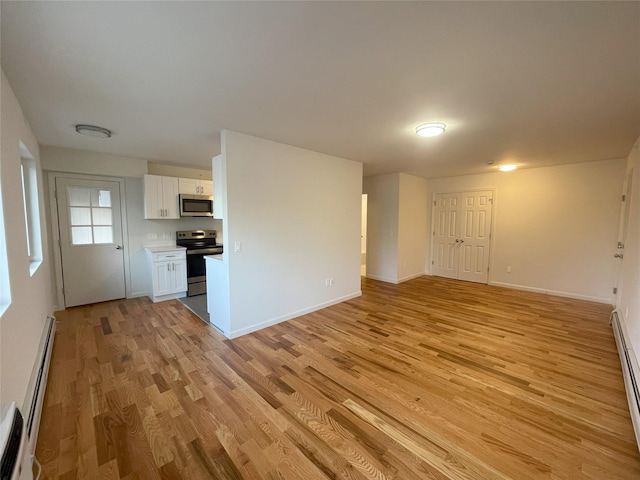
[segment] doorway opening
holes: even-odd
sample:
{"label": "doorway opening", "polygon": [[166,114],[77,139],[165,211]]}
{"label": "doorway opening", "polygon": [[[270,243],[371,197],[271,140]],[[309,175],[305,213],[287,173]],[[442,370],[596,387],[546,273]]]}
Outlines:
{"label": "doorway opening", "polygon": [[367,234],[367,210],[368,194],[362,194],[361,224],[361,256],[360,260],[361,276],[366,276],[366,268]]}

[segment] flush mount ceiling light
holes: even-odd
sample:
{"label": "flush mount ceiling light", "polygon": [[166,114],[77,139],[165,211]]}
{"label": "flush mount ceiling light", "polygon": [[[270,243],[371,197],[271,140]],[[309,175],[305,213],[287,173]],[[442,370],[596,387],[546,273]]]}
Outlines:
{"label": "flush mount ceiling light", "polygon": [[505,172],[512,171],[518,168],[518,165],[514,164],[503,164],[505,165],[501,165],[498,167],[500,171]]}
{"label": "flush mount ceiling light", "polygon": [[76,132],[85,135],[98,138],[107,138],[111,137],[111,131],[105,128],[97,126],[91,125],[84,125],[80,124],[75,126]]}
{"label": "flush mount ceiling light", "polygon": [[415,130],[418,135],[425,137],[431,137],[440,135],[445,132],[446,124],[437,122],[433,122],[431,123],[426,123],[418,126]]}

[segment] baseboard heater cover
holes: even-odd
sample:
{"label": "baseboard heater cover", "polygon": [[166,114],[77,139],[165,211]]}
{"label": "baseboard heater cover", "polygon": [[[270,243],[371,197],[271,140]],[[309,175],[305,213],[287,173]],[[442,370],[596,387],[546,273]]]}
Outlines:
{"label": "baseboard heater cover", "polygon": [[618,311],[614,310],[611,315],[611,322],[618,351],[620,358],[627,397],[632,421],[637,443],[640,449],[640,390],[638,382],[640,381],[640,370],[635,353],[631,348],[623,323]]}
{"label": "baseboard heater cover", "polygon": [[1,417],[0,426],[0,478],[3,480],[33,480],[31,461],[31,456],[28,450],[28,436],[26,430],[26,424],[20,411],[16,406],[14,401],[11,404],[3,405],[0,413]]}
{"label": "baseboard heater cover", "polygon": [[55,317],[48,317],[41,339],[36,360],[33,369],[22,410],[26,416],[25,426],[29,444],[29,451],[32,456],[35,452],[40,422],[43,407],[48,375],[56,329],[56,321]]}

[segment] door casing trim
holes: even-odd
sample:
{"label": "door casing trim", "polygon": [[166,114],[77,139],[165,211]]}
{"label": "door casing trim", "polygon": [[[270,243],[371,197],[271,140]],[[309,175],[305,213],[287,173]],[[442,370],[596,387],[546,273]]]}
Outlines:
{"label": "door casing trim", "polygon": [[130,298],[131,294],[130,258],[128,240],[128,225],[126,207],[125,178],[119,177],[80,174],[54,171],[48,171],[48,178],[51,230],[51,250],[53,257],[55,280],[55,296],[56,304],[54,307],[54,311],[65,309],[65,305],[63,292],[62,259],[60,249],[60,234],[57,199],[55,195],[57,178],[72,178],[77,179],[115,182],[119,183],[120,189],[120,209],[122,225],[122,237],[124,252],[124,272],[125,292],[126,298]]}
{"label": "door casing trim", "polygon": [[426,275],[433,275],[432,264],[434,260],[433,246],[433,234],[435,227],[435,211],[436,207],[434,203],[438,194],[460,194],[468,192],[472,192],[491,191],[493,200],[490,227],[491,240],[489,250],[489,270],[486,284],[492,284],[492,276],[493,270],[491,267],[491,262],[494,257],[495,223],[498,200],[497,199],[498,192],[496,187],[487,187],[485,188],[472,188],[460,190],[453,190],[435,191],[431,192],[430,229],[428,233],[429,241],[429,251],[427,263],[425,270]]}

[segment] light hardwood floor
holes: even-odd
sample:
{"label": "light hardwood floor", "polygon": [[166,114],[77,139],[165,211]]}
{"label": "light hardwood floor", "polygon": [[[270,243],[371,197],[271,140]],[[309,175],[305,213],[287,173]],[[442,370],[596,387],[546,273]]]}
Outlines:
{"label": "light hardwood floor", "polygon": [[640,461],[628,411],[619,362],[608,318],[610,306],[433,277],[421,277],[397,286],[363,279],[364,296],[231,341],[207,326],[176,300],[152,305],[148,299],[125,300],[68,309],[60,314],[37,451],[46,478],[71,479],[504,479],[640,479]]}

